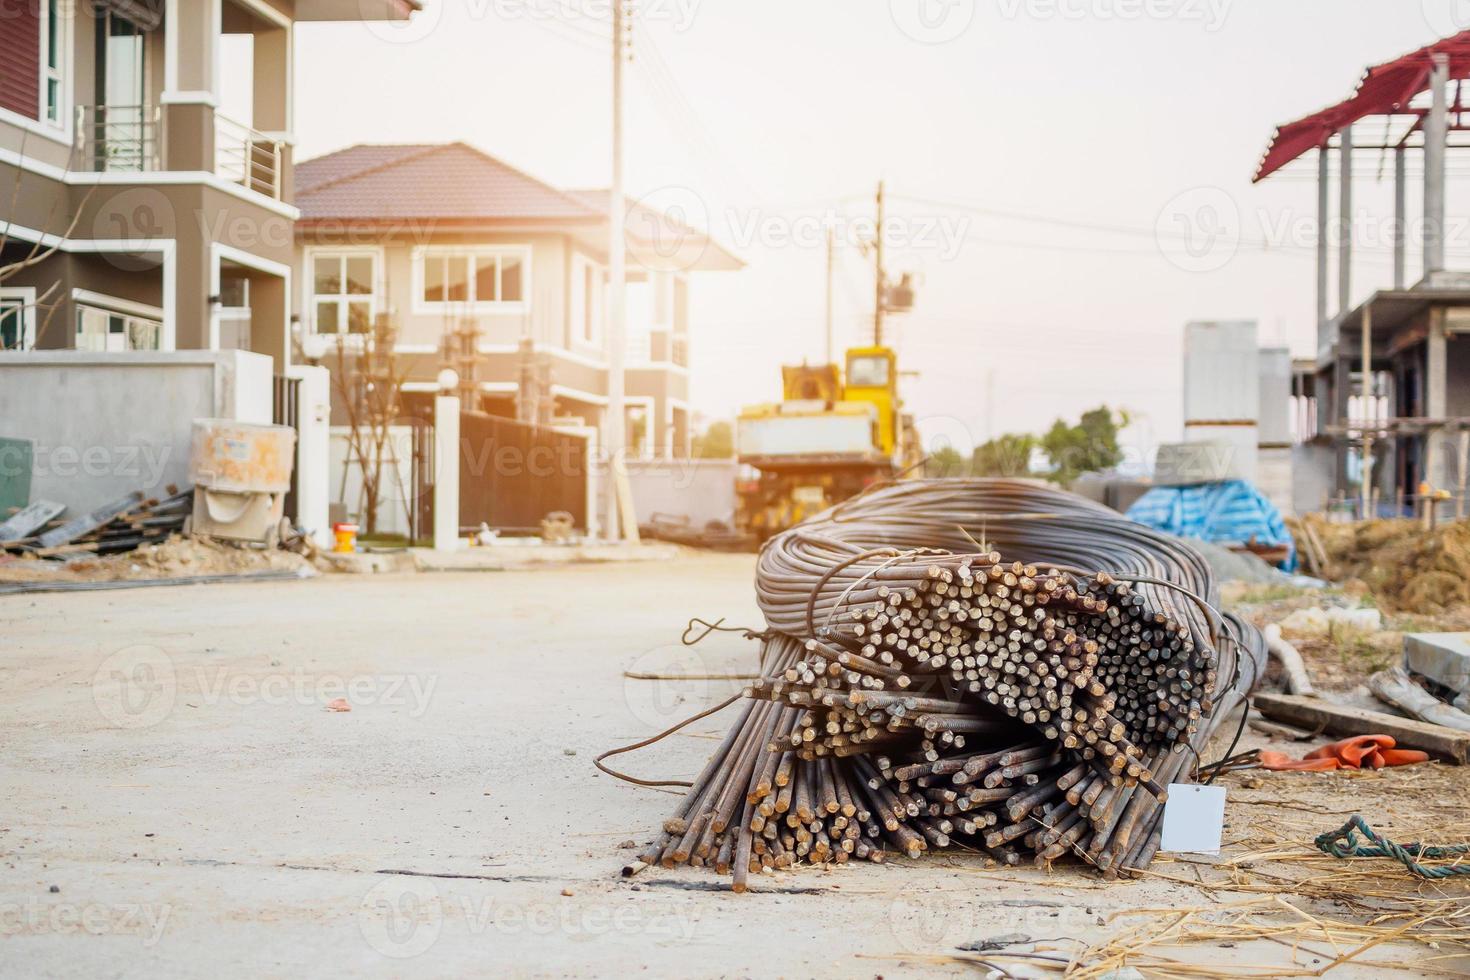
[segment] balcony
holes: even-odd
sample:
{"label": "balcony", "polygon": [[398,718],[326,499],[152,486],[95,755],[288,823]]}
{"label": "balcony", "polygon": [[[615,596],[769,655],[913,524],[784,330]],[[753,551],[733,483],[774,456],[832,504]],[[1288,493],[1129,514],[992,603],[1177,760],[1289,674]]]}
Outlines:
{"label": "balcony", "polygon": [[281,198],[282,180],[283,144],[243,124],[217,113],[215,117],[215,150],[216,172],[220,177],[276,200]]}
{"label": "balcony", "polygon": [[161,115],[158,107],[142,105],[77,106],[73,167],[90,172],[144,172],[162,170]]}
{"label": "balcony", "polygon": [[[86,105],[77,107],[73,168],[88,172],[155,172],[165,169],[164,130],[160,108],[146,105]],[[234,120],[215,113],[214,171],[219,177],[275,200],[282,198],[283,143]]]}

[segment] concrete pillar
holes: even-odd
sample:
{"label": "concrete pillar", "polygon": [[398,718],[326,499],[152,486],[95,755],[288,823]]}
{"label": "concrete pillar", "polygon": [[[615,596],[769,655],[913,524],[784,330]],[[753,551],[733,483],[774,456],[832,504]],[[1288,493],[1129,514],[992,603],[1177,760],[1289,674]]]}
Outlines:
{"label": "concrete pillar", "polygon": [[290,83],[290,33],[285,27],[256,31],[253,36],[253,120],[245,120],[255,129],[270,135],[287,134],[291,128]]}
{"label": "concrete pillar", "polygon": [[298,395],[298,417],[295,421],[298,433],[297,454],[297,513],[289,515],[297,525],[306,529],[321,547],[331,547],[333,540],[329,518],[329,503],[331,495],[330,462],[330,373],[327,368],[316,366],[293,366],[286,369],[286,376],[299,380]]}
{"label": "concrete pillar", "polygon": [[1448,73],[1448,57],[1443,54],[1435,54],[1429,82],[1432,95],[1431,107],[1423,122],[1424,140],[1424,225],[1423,232],[1424,274],[1426,278],[1445,267],[1444,230],[1445,216],[1445,165],[1448,125],[1447,97]]}
{"label": "concrete pillar", "polygon": [[1331,339],[1328,335],[1328,287],[1329,211],[1329,155],[1325,145],[1319,152],[1318,158],[1317,205],[1317,230],[1318,234],[1316,262],[1316,318],[1318,333],[1318,352],[1331,345]]}
{"label": "concrete pillar", "polygon": [[[1443,308],[1431,308],[1426,341],[1424,388],[1424,415],[1429,418],[1445,418],[1447,414],[1447,338]],[[1440,444],[1444,434],[1432,432],[1426,436],[1426,477],[1436,489],[1452,486],[1448,455]]]}
{"label": "concrete pillar", "polygon": [[1338,247],[1338,314],[1339,320],[1351,310],[1351,271],[1353,230],[1352,199],[1352,128],[1350,124],[1340,131],[1339,221],[1340,225],[1340,239]]}
{"label": "concrete pillar", "polygon": [[164,165],[168,170],[214,171],[214,113],[218,101],[217,68],[214,56],[221,23],[221,0],[167,0],[164,24],[164,90],[160,98],[164,113]]}
{"label": "concrete pillar", "polygon": [[459,494],[460,472],[460,439],[459,430],[460,400],[453,396],[436,396],[435,401],[434,428],[434,496],[433,545],[435,550],[448,551],[457,550],[462,544],[459,532],[460,506]]}
{"label": "concrete pillar", "polygon": [[1393,288],[1397,290],[1406,288],[1406,170],[1405,166],[1406,154],[1405,148],[1401,145],[1395,149],[1394,155],[1395,205],[1392,233],[1394,254],[1393,261]]}

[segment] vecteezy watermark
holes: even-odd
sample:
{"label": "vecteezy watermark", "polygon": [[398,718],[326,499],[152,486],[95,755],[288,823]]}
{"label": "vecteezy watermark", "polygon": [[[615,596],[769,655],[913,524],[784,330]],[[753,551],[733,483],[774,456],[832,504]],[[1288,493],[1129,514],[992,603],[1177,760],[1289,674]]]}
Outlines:
{"label": "vecteezy watermark", "polygon": [[[471,23],[493,18],[508,22],[558,23],[570,25],[586,32],[608,31],[608,44],[614,7],[619,0],[443,0],[430,4],[405,19],[384,21],[367,11],[373,0],[358,0],[364,16],[359,18],[370,33],[382,40],[397,44],[416,43],[432,35],[446,23],[446,10],[452,3]],[[661,22],[670,25],[676,33],[682,33],[692,26],[702,0],[621,0],[624,5],[624,14],[630,21]]]}
{"label": "vecteezy watermark", "polygon": [[1239,210],[1233,198],[1219,187],[1195,187],[1176,195],[1167,202],[1156,219],[1155,234],[1160,252],[1172,263],[1189,272],[1205,272],[1219,270],[1233,258],[1239,246],[1241,225]]}
{"label": "vecteezy watermark", "polygon": [[913,891],[899,895],[889,905],[886,920],[892,935],[901,949],[916,953],[940,951],[987,939],[1020,945],[1032,942],[1059,941],[1098,927],[1099,913],[1090,906],[1070,906],[1019,899],[1013,904],[980,898],[965,891]]}
{"label": "vecteezy watermark", "polygon": [[[35,477],[70,479],[80,477],[127,477],[135,480],[137,486],[156,487],[162,483],[167,466],[172,456],[172,446],[160,444],[105,445],[97,444],[83,446],[36,443],[31,447],[29,475]],[[16,477],[26,473],[26,451],[17,444],[0,445],[0,477]]]}
{"label": "vecteezy watermark", "polygon": [[[838,246],[865,247],[876,239],[878,232],[876,219],[864,216],[852,216],[830,209],[821,212],[797,215],[764,212],[760,209],[740,210],[732,209],[725,215],[732,241],[739,249],[758,245],[768,248],[824,248],[829,234]],[[936,252],[941,261],[953,261],[965,244],[971,222],[969,215],[937,214],[933,215],[896,215],[885,217],[882,230],[884,248],[896,250],[928,250]]]}
{"label": "vecteezy watermark", "polygon": [[299,668],[258,674],[222,666],[197,665],[181,669],[165,651],[153,646],[135,644],[105,657],[93,675],[93,700],[105,722],[117,728],[136,729],[154,726],[168,717],[181,697],[187,696],[194,705],[281,706],[320,707],[344,697],[351,705],[406,708],[410,717],[419,718],[427,711],[437,686],[438,675],[396,674],[364,674],[348,676],[307,672]]}
{"label": "vecteezy watermark", "polygon": [[1421,0],[1421,10],[1425,21],[1436,34],[1443,36],[1453,35],[1470,28],[1470,0]]}
{"label": "vecteezy watermark", "polygon": [[715,633],[699,647],[673,643],[652,648],[638,655],[624,671],[624,701],[631,715],[641,724],[651,729],[661,730],[706,705],[715,703],[740,692],[744,685],[754,678],[742,676],[755,656],[754,646],[723,656],[715,636],[732,637],[732,633]]}
{"label": "vecteezy watermark", "polygon": [[45,902],[34,899],[28,899],[22,902],[0,902],[0,937],[85,934],[97,936],[136,936],[142,938],[144,947],[154,947],[161,938],[172,910],[172,905],[91,902],[82,904],[63,902]]}
{"label": "vecteezy watermark", "polygon": [[172,659],[161,648],[145,645],[135,645],[116,651],[102,661],[93,676],[93,700],[104,720],[114,727],[128,729],[151,727],[162,721],[172,712],[177,695],[178,682]]}
{"label": "vecteezy watermark", "polygon": [[690,941],[695,935],[697,921],[681,906],[656,906],[648,902],[628,903],[623,896],[600,897],[590,901],[508,901],[485,896],[443,896],[434,882],[423,877],[394,875],[372,886],[360,904],[357,913],[358,927],[370,949],[391,959],[409,959],[430,950],[445,931],[462,932],[471,937],[498,936],[556,937],[573,941],[593,941],[609,935],[635,935],[655,941]]}
{"label": "vecteezy watermark", "polygon": [[889,0],[890,15],[900,30],[913,40],[926,44],[941,44],[955,40],[966,32],[974,20],[976,12],[976,0]]}
{"label": "vecteezy watermark", "polygon": [[1039,20],[1096,21],[1105,22],[1112,21],[1127,22],[1149,20],[1201,24],[1206,32],[1215,32],[1224,25],[1233,0],[995,0],[1001,17],[1010,20],[1024,17]]}

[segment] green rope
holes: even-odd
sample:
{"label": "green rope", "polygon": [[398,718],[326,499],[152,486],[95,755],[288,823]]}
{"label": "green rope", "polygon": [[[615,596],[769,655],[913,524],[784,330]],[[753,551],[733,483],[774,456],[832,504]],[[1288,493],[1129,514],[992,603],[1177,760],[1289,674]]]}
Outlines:
{"label": "green rope", "polygon": [[[1340,828],[1315,837],[1315,845],[1325,853],[1340,859],[1352,857],[1391,857],[1399,861],[1412,873],[1419,877],[1434,880],[1460,875],[1470,875],[1470,864],[1458,864],[1440,867],[1424,867],[1414,858],[1437,859],[1470,853],[1470,844],[1427,846],[1417,843],[1401,845],[1375,833],[1360,816],[1355,814]],[[1358,833],[1371,842],[1371,846],[1358,843]]]}

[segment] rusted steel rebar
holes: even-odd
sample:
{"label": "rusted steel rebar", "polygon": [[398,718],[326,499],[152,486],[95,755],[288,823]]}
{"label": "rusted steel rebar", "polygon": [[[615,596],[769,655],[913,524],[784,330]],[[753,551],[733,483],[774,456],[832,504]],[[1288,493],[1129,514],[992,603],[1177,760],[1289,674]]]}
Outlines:
{"label": "rusted steel rebar", "polygon": [[1223,716],[1253,688],[1265,662],[1265,642],[1252,626],[1217,612],[1218,596],[1205,559],[1181,540],[1133,524],[1107,508],[1052,488],[1009,479],[906,482],[861,495],[774,538],[760,552],[755,589],[769,628],[762,639],[760,679],[749,684],[744,712],[641,862],[713,864],[745,891],[751,873],[797,864],[884,859],[894,851],[912,857],[958,843],[1008,865],[1029,858],[1043,865],[1071,853],[1113,876],[1146,867],[1156,851],[1164,787],[1191,778],[1201,750]]}

